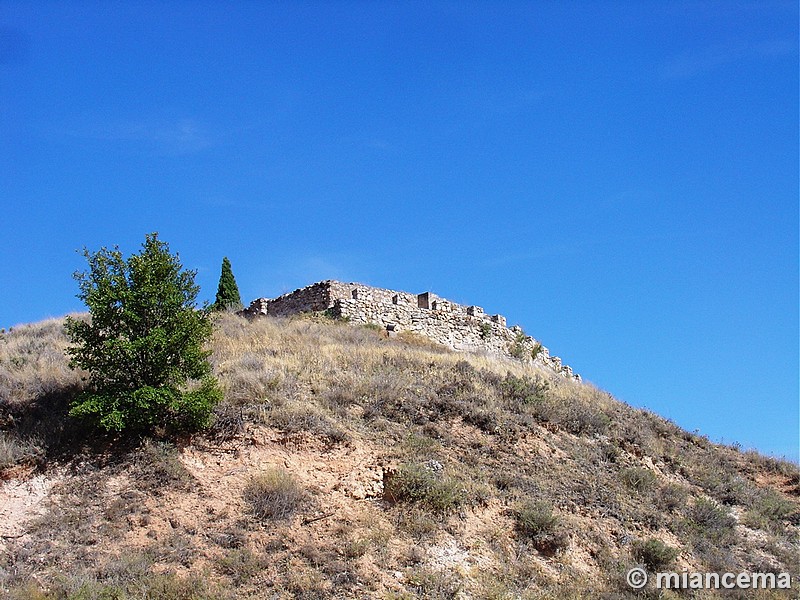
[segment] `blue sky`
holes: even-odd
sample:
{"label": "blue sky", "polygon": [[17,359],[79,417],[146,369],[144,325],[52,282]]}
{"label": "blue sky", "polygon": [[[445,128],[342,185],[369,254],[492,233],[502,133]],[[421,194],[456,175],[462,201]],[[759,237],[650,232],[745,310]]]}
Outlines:
{"label": "blue sky", "polygon": [[213,300],[222,256],[230,257],[244,299],[277,295],[320,279],[334,278],[415,292],[428,290],[508,316],[588,379],[632,405],[645,407],[712,438],[798,459],[798,10],[796,2],[750,2],[14,2],[0,1],[0,291],[0,327],[81,310],[71,273],[85,266],[76,249],[118,245],[127,253],[137,251],[147,232],[158,231],[188,267],[197,269],[203,299]]}

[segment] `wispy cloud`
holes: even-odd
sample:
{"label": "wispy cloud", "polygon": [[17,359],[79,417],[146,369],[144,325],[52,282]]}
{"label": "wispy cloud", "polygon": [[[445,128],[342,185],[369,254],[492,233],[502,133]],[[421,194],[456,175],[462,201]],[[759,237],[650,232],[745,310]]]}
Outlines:
{"label": "wispy cloud", "polygon": [[173,120],[143,119],[115,120],[103,120],[90,124],[80,124],[65,128],[56,127],[52,130],[57,134],[76,138],[95,140],[137,147],[143,151],[163,155],[175,155],[192,154],[202,151],[215,145],[215,138],[204,125],[191,118],[181,118]]}
{"label": "wispy cloud", "polygon": [[666,79],[688,79],[717,69],[726,65],[752,59],[768,59],[790,55],[797,51],[796,40],[788,39],[776,39],[753,44],[741,45],[714,46],[695,51],[683,53],[670,59],[662,66],[662,76]]}
{"label": "wispy cloud", "polygon": [[160,151],[173,154],[191,154],[213,146],[212,137],[204,127],[194,120],[189,118],[183,118],[172,122],[162,122],[134,121],[111,124],[99,129],[98,133],[107,140],[129,142],[135,142],[148,144]]}

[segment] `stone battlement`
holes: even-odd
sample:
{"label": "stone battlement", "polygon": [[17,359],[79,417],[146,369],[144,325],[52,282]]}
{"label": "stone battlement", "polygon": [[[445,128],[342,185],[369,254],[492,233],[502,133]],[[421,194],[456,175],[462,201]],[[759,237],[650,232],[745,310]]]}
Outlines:
{"label": "stone battlement", "polygon": [[325,312],[332,316],[345,318],[354,323],[376,324],[384,328],[391,337],[402,331],[410,331],[427,337],[454,350],[469,351],[485,351],[514,357],[527,362],[535,362],[569,378],[581,379],[569,366],[563,365],[558,357],[550,356],[548,349],[517,327],[507,328],[505,316],[486,314],[480,306],[464,306],[428,292],[417,294],[372,287],[357,283],[345,283],[329,280],[316,283],[272,299],[262,298],[253,301],[241,314],[251,318],[259,316],[285,317],[304,312]]}

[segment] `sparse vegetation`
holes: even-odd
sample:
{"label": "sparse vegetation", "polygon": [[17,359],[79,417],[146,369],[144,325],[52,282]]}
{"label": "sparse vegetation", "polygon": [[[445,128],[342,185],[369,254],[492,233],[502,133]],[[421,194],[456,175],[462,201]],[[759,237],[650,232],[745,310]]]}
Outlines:
{"label": "sparse vegetation", "polygon": [[[215,318],[210,360],[225,395],[212,429],[190,438],[132,440],[116,446],[90,443],[94,436],[76,433],[65,416],[70,400],[83,384],[60,353],[68,343],[59,321],[15,328],[0,339],[0,386],[9,391],[0,405],[0,438],[9,477],[20,470],[50,484],[27,523],[13,517],[1,533],[26,537],[0,538],[0,596],[27,598],[454,598],[638,598],[623,581],[626,570],[638,564],[669,569],[688,564],[713,571],[797,570],[799,469],[793,464],[711,443],[649,412],[622,404],[595,387],[567,380],[525,362],[451,352],[416,336],[388,338],[380,332],[313,316],[249,321],[222,312]],[[779,589],[770,598],[792,598]]]}

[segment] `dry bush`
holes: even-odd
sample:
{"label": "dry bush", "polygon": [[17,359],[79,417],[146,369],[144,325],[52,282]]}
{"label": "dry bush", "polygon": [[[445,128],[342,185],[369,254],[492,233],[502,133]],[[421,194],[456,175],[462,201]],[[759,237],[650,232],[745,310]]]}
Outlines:
{"label": "dry bush", "polygon": [[736,541],[736,521],[724,507],[711,500],[700,498],[687,510],[687,518],[685,523],[686,529],[695,539],[700,538],[706,542],[712,542],[719,546],[730,545]]}
{"label": "dry bush", "polygon": [[548,503],[543,501],[524,500],[519,502],[512,512],[517,532],[524,538],[530,541],[533,546],[542,553],[549,556],[567,547],[569,543],[568,537],[563,528],[560,518],[554,514],[552,506]]}
{"label": "dry bush", "polygon": [[650,572],[661,572],[667,570],[672,564],[679,554],[679,550],[671,547],[656,538],[650,538],[634,542],[632,552],[634,559],[640,563],[644,564]]}
{"label": "dry bush", "polygon": [[303,505],[305,498],[305,493],[292,476],[285,469],[273,467],[254,477],[245,488],[243,495],[253,514],[259,520],[281,520],[290,519]]}
{"label": "dry bush", "polygon": [[451,573],[440,570],[434,570],[430,568],[421,567],[413,570],[407,577],[409,587],[421,598],[436,600],[449,600],[461,597],[461,592],[463,585],[461,578],[455,573]]}
{"label": "dry bush", "polygon": [[247,548],[235,548],[227,553],[217,560],[217,568],[224,574],[231,578],[234,585],[239,586],[247,582],[255,575],[264,569],[270,563],[263,557],[255,554]]}
{"label": "dry bush", "polygon": [[14,435],[10,432],[0,431],[0,471],[17,464],[25,463],[34,464],[41,462],[44,454],[44,445],[40,438],[35,438],[25,437],[21,438]]}
{"label": "dry bush", "polygon": [[130,461],[126,468],[132,479],[136,480],[138,488],[159,494],[168,489],[189,489],[194,481],[192,476],[180,460],[177,448],[169,442],[146,439],[138,449],[131,454]]}
{"label": "dry bush", "polygon": [[394,471],[387,473],[384,483],[384,498],[391,502],[408,502],[418,504],[438,513],[445,513],[460,507],[466,500],[467,492],[459,480],[449,475],[423,464],[403,464]]}
{"label": "dry bush", "polygon": [[630,467],[620,471],[620,479],[626,487],[636,492],[643,493],[651,490],[655,484],[656,480],[656,476],[653,472],[646,468],[640,467]]}

